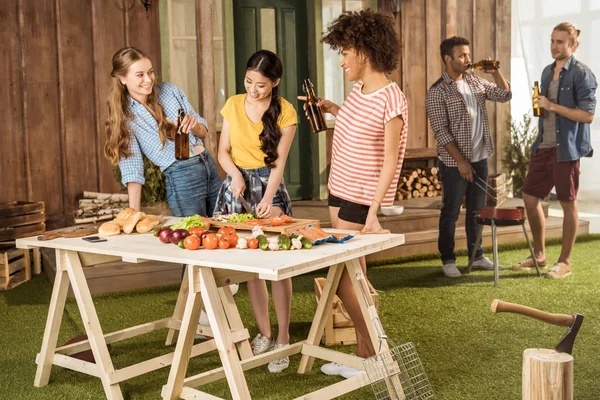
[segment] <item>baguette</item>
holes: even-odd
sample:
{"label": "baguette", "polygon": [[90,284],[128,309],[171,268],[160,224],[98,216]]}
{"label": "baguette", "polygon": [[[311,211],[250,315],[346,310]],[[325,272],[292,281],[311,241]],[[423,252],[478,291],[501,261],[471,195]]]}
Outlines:
{"label": "baguette", "polygon": [[162,223],[162,216],[150,215],[146,215],[136,224],[135,228],[138,233],[146,233],[150,231],[157,226]]}
{"label": "baguette", "polygon": [[104,236],[108,236],[119,235],[121,231],[121,226],[117,223],[113,221],[109,221],[111,222],[106,222],[101,225],[98,230],[99,235]]}
{"label": "baguette", "polygon": [[123,225],[123,230],[126,234],[130,234],[134,229],[136,225],[146,214],[142,212],[138,211],[139,212],[135,212],[130,216],[125,221]]}

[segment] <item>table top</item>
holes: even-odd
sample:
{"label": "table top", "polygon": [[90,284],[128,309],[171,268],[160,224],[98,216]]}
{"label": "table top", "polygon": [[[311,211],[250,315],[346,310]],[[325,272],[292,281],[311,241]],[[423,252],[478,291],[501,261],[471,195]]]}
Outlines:
{"label": "table top", "polygon": [[164,244],[151,234],[123,234],[106,237],[106,242],[90,243],[79,238],[59,238],[47,241],[40,241],[35,237],[17,239],[16,244],[17,248],[29,248],[40,247],[122,257],[125,262],[142,262],[147,260],[160,261],[177,264],[184,264],[246,272],[257,273],[261,279],[280,280],[303,274],[401,245],[405,239],[403,234],[359,234],[342,244],[328,243],[317,245],[310,249],[295,250],[263,251],[259,249],[223,249],[207,250],[202,248],[195,251],[186,250],[172,244]]}

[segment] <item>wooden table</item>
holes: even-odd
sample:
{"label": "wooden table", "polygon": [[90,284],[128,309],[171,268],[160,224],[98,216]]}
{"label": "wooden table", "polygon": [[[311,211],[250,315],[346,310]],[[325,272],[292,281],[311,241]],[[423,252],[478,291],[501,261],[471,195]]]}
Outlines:
{"label": "wooden table", "polygon": [[[173,245],[164,245],[151,235],[131,235],[110,236],[106,243],[89,243],[79,238],[71,239],[62,238],[44,242],[31,238],[16,240],[19,248],[45,247],[57,249],[57,269],[41,351],[35,359],[38,365],[34,385],[40,387],[48,384],[51,367],[57,365],[100,378],[108,399],[123,399],[118,383],[169,365],[171,369],[167,384],[163,388],[162,394],[164,399],[189,398],[217,398],[192,388],[226,377],[234,399],[251,399],[243,371],[268,363],[273,360],[300,353],[302,357],[298,373],[305,373],[311,370],[315,358],[336,362],[363,369],[361,358],[323,348],[319,346],[326,319],[344,268],[348,269],[375,348],[379,350],[379,339],[365,298],[361,294],[359,281],[362,271],[358,262],[359,257],[404,244],[404,235],[397,234],[375,235],[359,235],[344,244],[323,244],[308,250],[280,251],[240,250],[236,249],[188,251]],[[108,334],[103,333],[83,271],[83,266],[121,259],[126,262],[161,261],[173,263],[176,269],[182,264],[188,265],[179,293],[173,316]],[[275,281],[293,277],[329,267],[326,286],[317,307],[308,339],[255,357],[250,349],[248,332],[244,327],[228,285],[259,278]],[[106,345],[162,328],[169,329],[166,344],[170,345],[177,339],[175,352],[149,360],[115,371]],[[56,348],[69,282],[72,286],[89,341]],[[364,373],[329,386],[300,398],[333,398],[369,384]],[[217,349],[219,353],[223,367],[191,377],[185,378],[189,358]],[[69,355],[91,348],[96,364],[75,359]],[[197,326],[202,306],[206,310],[211,327]],[[194,333],[203,333],[215,339],[193,345]]]}

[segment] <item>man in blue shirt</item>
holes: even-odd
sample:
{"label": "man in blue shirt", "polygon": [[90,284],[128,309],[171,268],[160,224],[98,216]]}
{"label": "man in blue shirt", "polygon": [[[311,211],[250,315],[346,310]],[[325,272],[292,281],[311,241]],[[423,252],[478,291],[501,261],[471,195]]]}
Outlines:
{"label": "man in blue shirt", "polygon": [[[578,38],[580,31],[575,29],[570,23],[561,23],[554,28],[551,38],[551,51],[554,62],[545,68],[542,74],[540,96],[534,99],[543,110],[543,115],[539,119],[538,136],[533,146],[528,174],[523,190],[523,197],[534,241],[534,252],[538,265],[543,268],[547,266],[544,243],[545,239],[544,225],[545,221],[540,201],[548,196],[554,185],[564,213],[562,244],[562,250],[557,262],[546,276],[555,279],[565,278],[571,275],[570,255],[576,238],[578,223],[578,213],[576,203],[576,198],[579,185],[580,157],[591,157],[593,153],[590,141],[590,125],[593,121],[596,102],[595,93],[597,86],[596,78],[587,66],[574,58],[573,54],[579,45]],[[515,269],[528,270],[534,268],[534,260],[529,258],[514,266]]]}

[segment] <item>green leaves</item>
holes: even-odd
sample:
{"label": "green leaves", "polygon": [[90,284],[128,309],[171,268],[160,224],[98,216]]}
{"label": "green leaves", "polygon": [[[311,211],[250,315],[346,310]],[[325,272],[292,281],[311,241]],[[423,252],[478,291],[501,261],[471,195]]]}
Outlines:
{"label": "green leaves", "polygon": [[508,174],[512,177],[513,183],[513,193],[515,197],[521,197],[522,190],[525,180],[527,174],[532,146],[538,134],[537,121],[532,118],[529,114],[524,114],[520,122],[508,118],[507,124],[510,130],[510,141],[505,143],[503,148],[504,154],[503,162]]}

